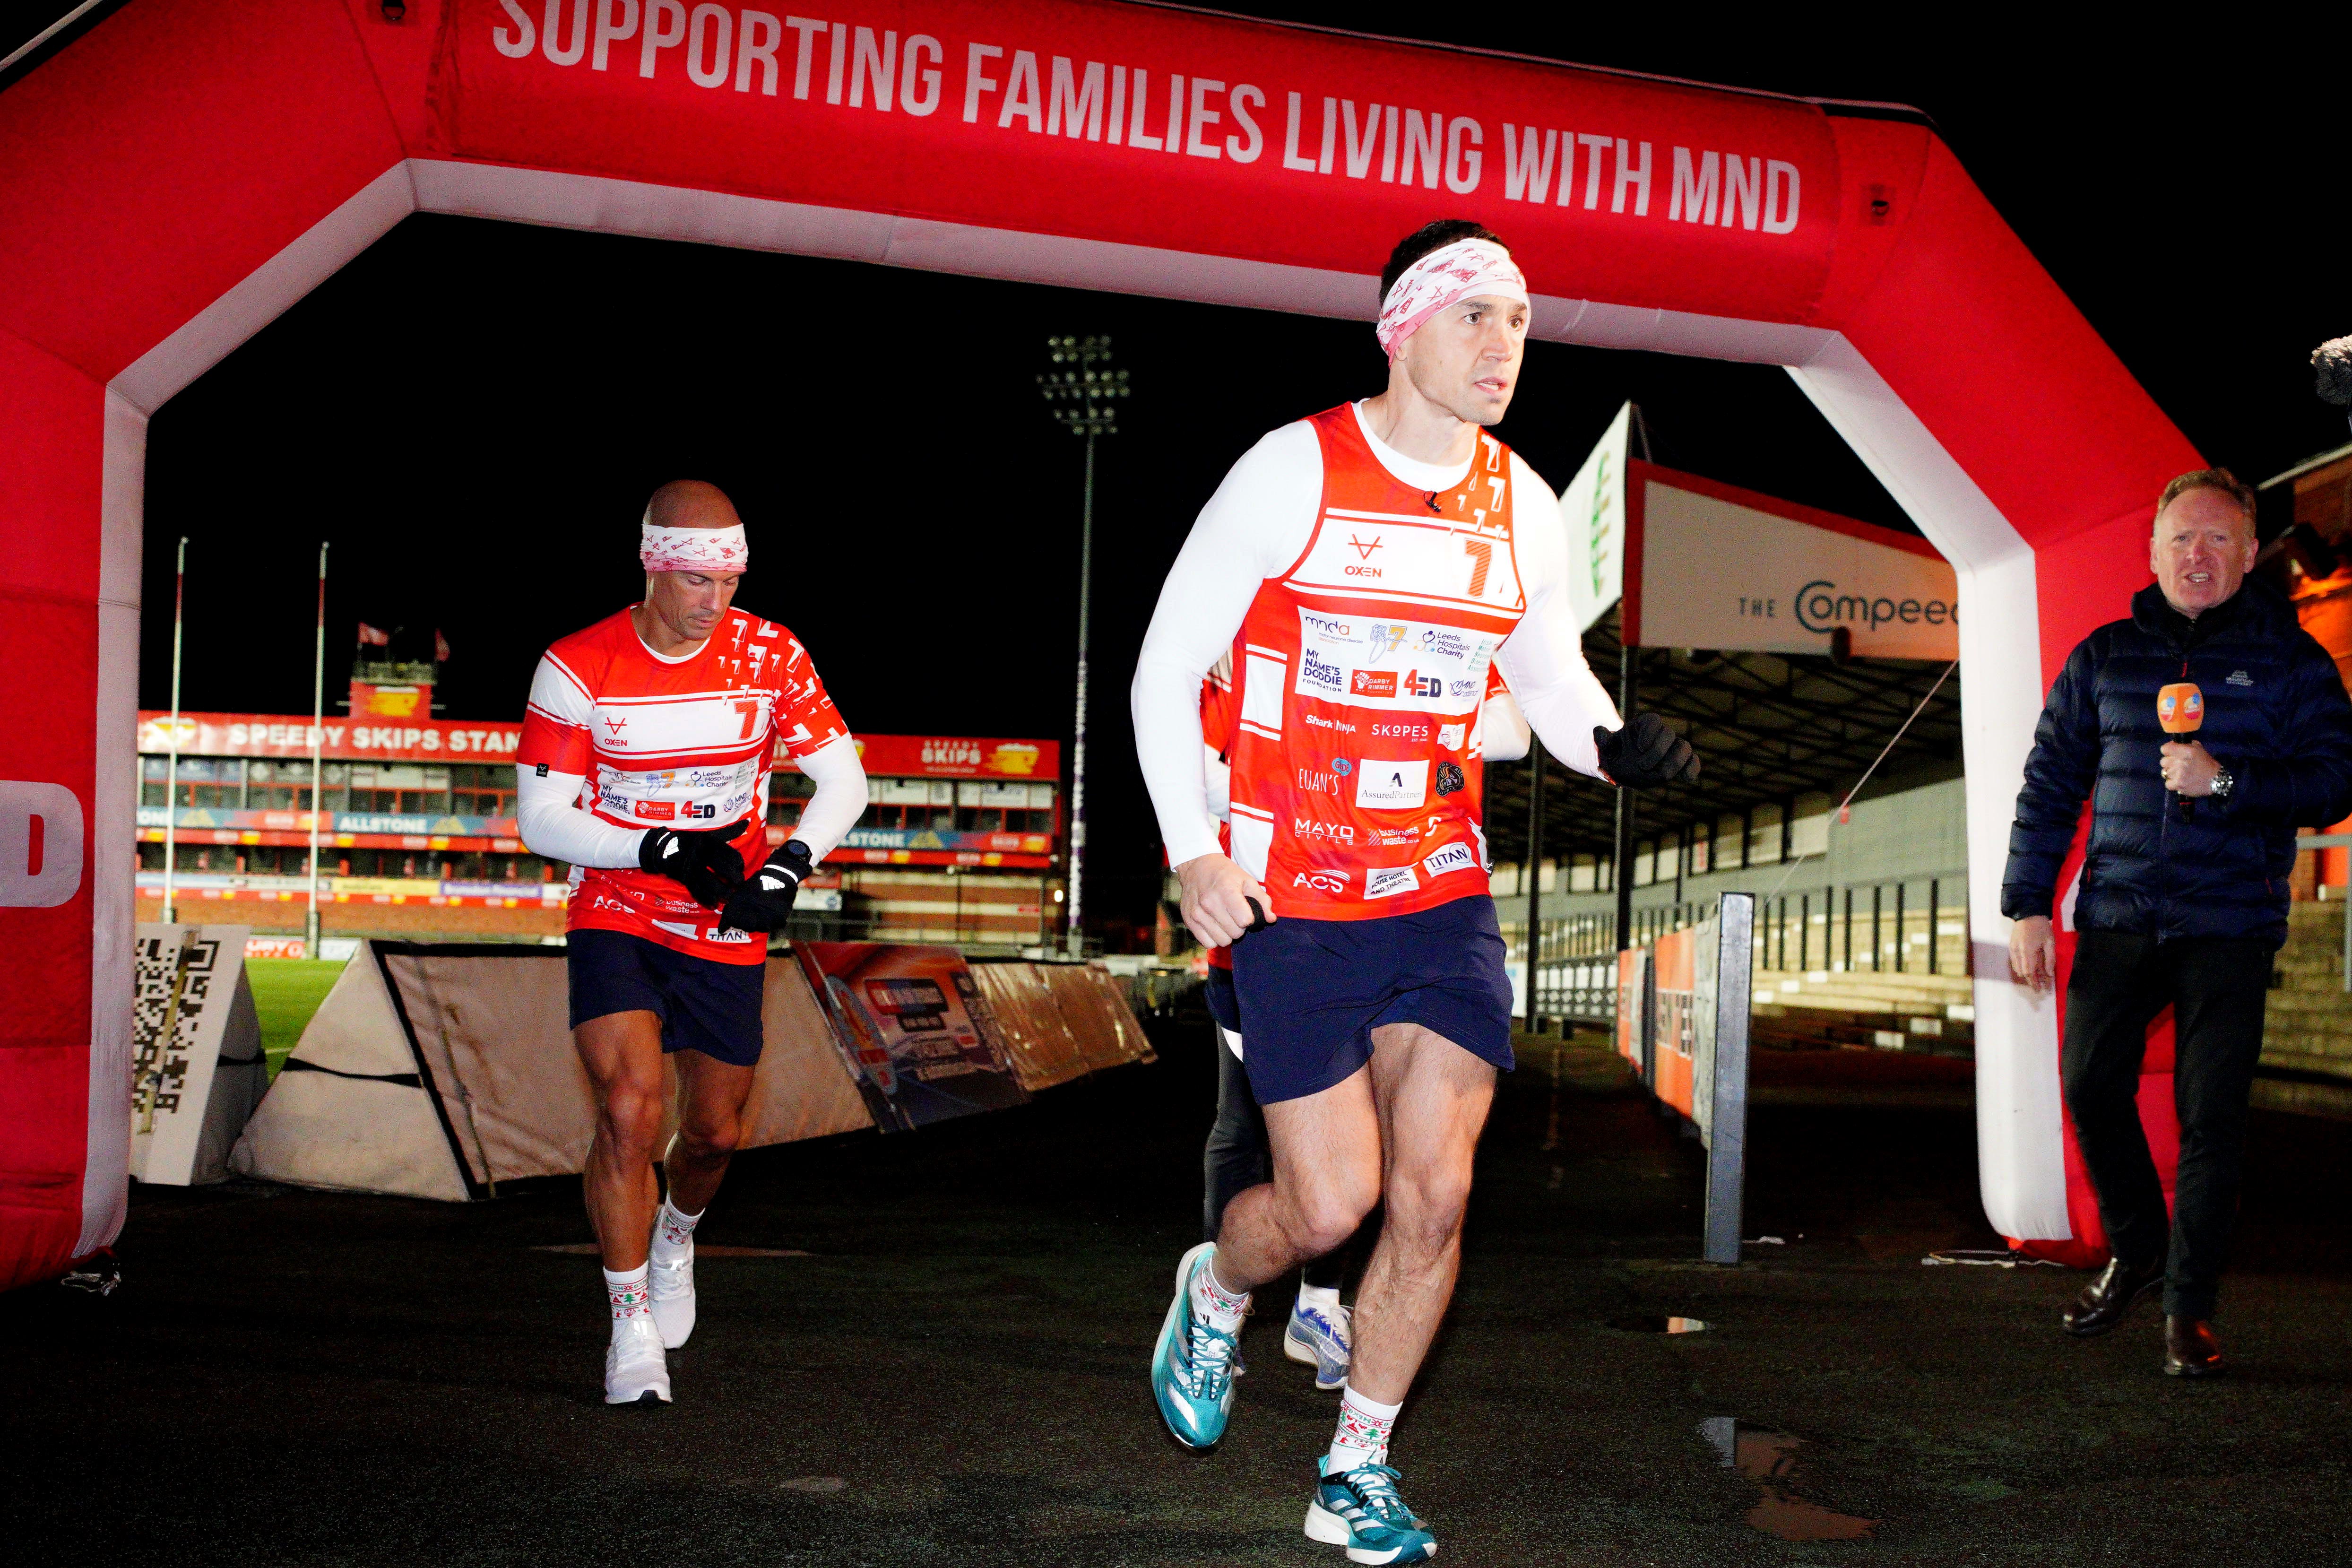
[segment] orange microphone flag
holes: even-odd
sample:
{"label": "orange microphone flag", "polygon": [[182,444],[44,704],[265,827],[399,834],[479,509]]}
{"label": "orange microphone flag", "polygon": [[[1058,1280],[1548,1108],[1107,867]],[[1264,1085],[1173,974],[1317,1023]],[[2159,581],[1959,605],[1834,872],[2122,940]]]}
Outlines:
{"label": "orange microphone flag", "polygon": [[2200,689],[2193,683],[2180,682],[2167,685],[2160,689],[2157,698],[2158,714],[2161,729],[2171,734],[2193,734],[2201,728],[2204,704]]}

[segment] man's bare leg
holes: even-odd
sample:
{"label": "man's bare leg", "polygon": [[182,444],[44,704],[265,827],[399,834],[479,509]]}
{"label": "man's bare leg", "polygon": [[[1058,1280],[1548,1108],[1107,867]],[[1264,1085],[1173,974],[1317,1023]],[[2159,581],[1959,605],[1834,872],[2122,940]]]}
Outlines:
{"label": "man's bare leg", "polygon": [[698,1050],[682,1050],[674,1055],[680,1083],[679,1125],[663,1161],[668,1182],[670,1205],[684,1214],[698,1215],[705,1210],[721,1183],[740,1137],[743,1109],[748,1101],[755,1069],[719,1061]]}
{"label": "man's bare leg", "polygon": [[1373,1400],[1391,1405],[1403,1400],[1448,1306],[1458,1274],[1461,1236],[1477,1142],[1494,1096],[1495,1067],[1420,1025],[1392,1025],[1375,1031],[1370,1069],[1380,1121],[1385,1220],[1359,1293],[1355,1314],[1356,1338],[1348,1386]]}
{"label": "man's bare leg", "polygon": [[619,1274],[644,1267],[658,1194],[653,1167],[666,1110],[659,1016],[649,1010],[608,1014],[582,1023],[574,1029],[575,1046],[590,1079],[597,1113],[595,1131],[583,1173],[583,1197],[606,1269]]}
{"label": "man's bare leg", "polygon": [[679,1124],[664,1160],[670,1191],[654,1217],[649,1260],[650,1304],[666,1349],[685,1345],[697,1324],[698,1300],[694,1278],[694,1231],[724,1175],[740,1135],[742,1110],[751,1086],[753,1068],[725,1063],[697,1050],[682,1050],[674,1055],[680,1085]]}
{"label": "man's bare leg", "polygon": [[1373,1069],[1368,1065],[1337,1085],[1309,1096],[1265,1106],[1274,1179],[1235,1195],[1225,1210],[1212,1268],[1219,1284],[1241,1295],[1344,1243],[1380,1199],[1381,1129],[1374,1100]]}
{"label": "man's bare leg", "polygon": [[662,1336],[654,1320],[650,1297],[648,1252],[657,1194],[652,1164],[664,1119],[664,1084],[659,1017],[647,1009],[593,1017],[574,1028],[575,1043],[596,1100],[597,1122],[583,1175],[583,1197],[598,1238],[612,1314],[612,1337],[606,1355],[605,1402],[626,1405],[671,1398]]}

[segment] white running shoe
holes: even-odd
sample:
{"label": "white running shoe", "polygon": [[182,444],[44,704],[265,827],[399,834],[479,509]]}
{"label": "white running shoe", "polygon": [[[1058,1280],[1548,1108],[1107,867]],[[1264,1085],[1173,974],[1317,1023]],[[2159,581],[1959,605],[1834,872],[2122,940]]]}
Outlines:
{"label": "white running shoe", "polygon": [[656,1257],[649,1260],[649,1294],[652,1315],[665,1350],[683,1347],[697,1324],[697,1305],[692,1244],[689,1240],[683,1260],[672,1266]]}
{"label": "white running shoe", "polygon": [[671,1402],[671,1389],[661,1333],[649,1315],[614,1320],[613,1337],[608,1348],[605,1375],[605,1402],[609,1405],[637,1405],[651,1399],[665,1404]]}

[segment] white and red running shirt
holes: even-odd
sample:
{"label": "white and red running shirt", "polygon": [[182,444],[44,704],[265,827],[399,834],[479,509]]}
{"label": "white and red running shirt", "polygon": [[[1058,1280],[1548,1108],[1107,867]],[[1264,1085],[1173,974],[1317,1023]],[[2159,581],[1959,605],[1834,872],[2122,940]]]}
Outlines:
{"label": "white and red running shirt", "polygon": [[[856,773],[855,819],[866,792],[845,727],[800,642],[782,625],[733,609],[697,650],[671,658],[646,646],[625,610],[553,644],[536,671],[517,754],[523,834],[533,851],[574,863],[567,928],[621,931],[693,955],[747,964],[764,960],[766,939],[756,933],[718,931],[718,912],[696,904],[675,880],[638,869],[635,852],[644,829],[738,829],[733,841],[748,869],[768,858],[766,811],[770,769],[778,745],[798,761],[831,745]],[[840,836],[819,831],[813,803],[796,834],[820,860]],[[542,780],[575,780],[557,813],[529,798]],[[832,781],[813,768],[822,794]]]}
{"label": "white and red running shirt", "polygon": [[1466,464],[1427,465],[1388,448],[1365,429],[1359,405],[1344,405],[1272,433],[1237,464],[1203,512],[1170,576],[1144,643],[1132,695],[1139,751],[1172,865],[1220,848],[1202,773],[1202,679],[1220,653],[1237,644],[1235,732],[1230,752],[1231,857],[1264,883],[1277,916],[1348,920],[1408,913],[1487,890],[1487,866],[1474,783],[1480,709],[1496,662],[1534,731],[1570,768],[1599,777],[1593,728],[1617,728],[1615,710],[1585,663],[1567,601],[1565,534],[1555,499],[1522,460],[1482,431]]}

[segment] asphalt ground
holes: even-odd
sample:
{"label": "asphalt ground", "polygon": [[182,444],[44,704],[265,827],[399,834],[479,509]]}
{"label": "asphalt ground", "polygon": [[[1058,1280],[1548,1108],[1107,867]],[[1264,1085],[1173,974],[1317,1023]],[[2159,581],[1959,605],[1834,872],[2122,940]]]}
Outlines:
{"label": "asphalt ground", "polygon": [[[111,1298],[45,1287],[0,1299],[10,1387],[0,1473],[11,1559],[240,1564],[1303,1564],[1343,1560],[1299,1533],[1308,1482],[1335,1407],[1278,1349],[1285,1292],[1263,1291],[1230,1436],[1210,1455],[1181,1452],[1160,1429],[1143,1375],[1180,1252],[1195,1237],[1213,1048],[1203,1027],[1157,1029],[1163,1059],[1051,1092],[1028,1108],[887,1138],[864,1134],[740,1157],[700,1240],[807,1256],[704,1258],[700,1328],[673,1360],[674,1406],[613,1411],[599,1402],[604,1308],[593,1258],[542,1249],[587,1240],[574,1183],[544,1182],[467,1207],[237,1184],[192,1192],[137,1190]],[[1972,1118],[1953,1098],[1838,1090],[1822,1064],[1760,1100],[1752,1126],[1748,1234],[1783,1237],[1731,1270],[1696,1264],[1701,1160],[1597,1048],[1528,1043],[1486,1133],[1458,1300],[1402,1422],[1393,1458],[1450,1563],[1526,1564],[2325,1563],[2341,1561],[2352,1383],[2352,1244],[2336,1213],[2352,1160],[2352,1125],[2257,1113],[2242,1256],[2220,1321],[2232,1375],[2202,1386],[2162,1378],[2154,1311],[2095,1342],[2063,1340],[2055,1315],[2084,1277],[2053,1268],[1921,1267],[1930,1248],[1993,1246],[1975,1198]],[[1612,1325],[1696,1317],[1706,1330],[1676,1336]]]}

